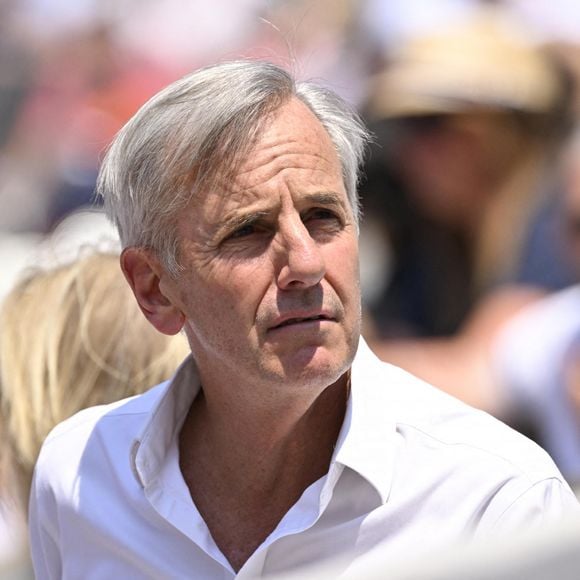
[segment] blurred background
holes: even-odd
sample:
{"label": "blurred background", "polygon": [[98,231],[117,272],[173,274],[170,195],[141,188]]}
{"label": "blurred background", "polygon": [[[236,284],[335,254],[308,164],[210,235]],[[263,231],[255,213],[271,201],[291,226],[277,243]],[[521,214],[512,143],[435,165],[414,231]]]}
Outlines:
{"label": "blurred background", "polygon": [[[359,111],[375,135],[360,186],[364,215],[361,231],[361,271],[365,310],[365,335],[379,354],[470,403],[497,415],[545,446],[573,485],[580,480],[580,258],[580,1],[571,0],[211,0],[0,0],[0,298],[7,293],[25,268],[46,257],[46,240],[59,240],[61,254],[70,253],[81,244],[110,234],[92,195],[100,159],[111,138],[137,108],[164,85],[201,66],[233,58],[266,58],[290,69],[301,79],[312,79],[337,91]],[[9,523],[0,533],[0,557],[19,547],[19,525]],[[63,222],[69,232],[62,242]]]}

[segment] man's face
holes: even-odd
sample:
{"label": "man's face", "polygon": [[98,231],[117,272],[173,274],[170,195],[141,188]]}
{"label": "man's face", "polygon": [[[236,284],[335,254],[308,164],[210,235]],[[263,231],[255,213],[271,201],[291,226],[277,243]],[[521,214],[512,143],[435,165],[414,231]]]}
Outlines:
{"label": "man's face", "polygon": [[185,270],[177,279],[162,278],[161,289],[185,317],[185,329],[204,383],[243,382],[254,385],[326,387],[340,377],[350,366],[357,346],[360,329],[360,295],[358,277],[358,250],[355,220],[344,187],[339,160],[329,137],[313,114],[299,101],[291,101],[276,112],[257,142],[236,172],[236,176],[192,202],[178,222],[180,261]]}

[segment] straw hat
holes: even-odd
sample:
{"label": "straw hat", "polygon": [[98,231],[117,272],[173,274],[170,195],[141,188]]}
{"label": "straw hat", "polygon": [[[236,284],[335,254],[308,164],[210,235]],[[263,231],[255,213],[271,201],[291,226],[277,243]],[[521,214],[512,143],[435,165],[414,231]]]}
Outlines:
{"label": "straw hat", "polygon": [[558,71],[539,49],[528,42],[494,12],[486,10],[476,18],[460,27],[441,33],[416,38],[401,48],[385,71],[376,78],[369,108],[370,116],[375,119],[403,116],[456,112],[483,108],[517,110],[533,113],[548,112],[557,102],[561,90]]}

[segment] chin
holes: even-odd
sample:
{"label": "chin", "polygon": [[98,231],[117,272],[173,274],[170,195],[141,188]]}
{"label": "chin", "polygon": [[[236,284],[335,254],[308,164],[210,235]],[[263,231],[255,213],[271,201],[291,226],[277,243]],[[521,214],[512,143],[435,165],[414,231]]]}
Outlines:
{"label": "chin", "polygon": [[335,345],[331,348],[324,345],[315,346],[307,346],[284,356],[279,359],[283,380],[306,386],[319,386],[323,388],[335,382],[350,368],[355,354],[345,344],[338,349]]}

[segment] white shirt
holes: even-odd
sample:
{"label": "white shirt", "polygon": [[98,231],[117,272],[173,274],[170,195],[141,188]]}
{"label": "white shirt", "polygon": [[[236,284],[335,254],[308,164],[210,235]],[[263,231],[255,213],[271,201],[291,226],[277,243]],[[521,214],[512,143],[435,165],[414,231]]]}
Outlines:
{"label": "white shirt", "polygon": [[327,475],[311,485],[237,574],[215,544],[188,491],[178,465],[177,434],[199,386],[193,359],[187,359],[171,382],[164,383],[139,397],[83,411],[54,429],[45,442],[37,464],[30,506],[31,547],[37,578],[89,579],[116,578],[187,578],[206,579],[252,578],[289,571],[340,554],[340,569],[378,545],[392,561],[440,548],[461,539],[490,536],[535,526],[568,512],[580,512],[579,504],[548,456],[539,447],[483,412],[476,411],[397,368],[379,361],[362,341],[352,368],[352,388],[344,422]]}
{"label": "white shirt", "polygon": [[576,356],[580,347],[580,285],[576,285],[555,293],[521,310],[503,326],[493,344],[491,356],[495,374],[503,389],[504,404],[507,408],[528,413],[538,431],[542,444],[554,459],[568,480],[580,483],[580,421],[575,411],[566,388],[566,373],[570,355]]}

